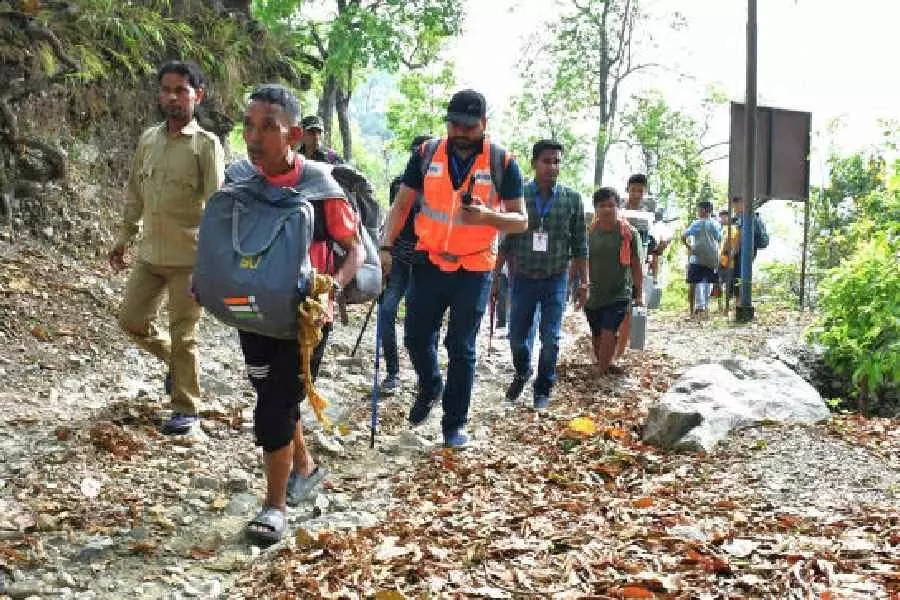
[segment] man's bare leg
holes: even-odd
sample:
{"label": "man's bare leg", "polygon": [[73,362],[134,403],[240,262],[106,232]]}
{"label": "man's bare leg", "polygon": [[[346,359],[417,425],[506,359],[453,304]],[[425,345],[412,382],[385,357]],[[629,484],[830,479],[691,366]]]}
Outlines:
{"label": "man's bare leg", "polygon": [[282,511],[286,510],[287,481],[292,467],[292,443],[272,452],[264,452],[264,465],[266,473],[267,487],[265,505],[275,507]]}
{"label": "man's bare leg", "polygon": [[304,477],[308,477],[316,469],[316,464],[306,445],[301,422],[298,418],[293,439],[293,471]]}
{"label": "man's bare leg", "polygon": [[690,283],[688,289],[689,311],[689,316],[694,316],[695,309],[695,305],[696,283]]}
{"label": "man's bare leg", "polygon": [[609,368],[614,356],[616,349],[616,332],[609,330],[602,330],[599,338],[593,338],[599,340],[598,357],[598,361],[597,370],[599,374],[605,374]]}
{"label": "man's bare leg", "polygon": [[616,344],[615,336],[613,339],[613,346],[615,350],[614,357],[623,357],[626,350],[626,346],[630,337],[631,312],[631,308],[629,304],[624,319],[618,330],[618,343]]}

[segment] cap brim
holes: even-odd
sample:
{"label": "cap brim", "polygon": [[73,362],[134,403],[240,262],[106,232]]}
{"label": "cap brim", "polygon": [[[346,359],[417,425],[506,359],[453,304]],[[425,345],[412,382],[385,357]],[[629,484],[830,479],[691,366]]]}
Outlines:
{"label": "cap brim", "polygon": [[481,118],[463,113],[448,113],[445,118],[445,122],[451,122],[466,126],[473,126],[477,124],[481,121]]}

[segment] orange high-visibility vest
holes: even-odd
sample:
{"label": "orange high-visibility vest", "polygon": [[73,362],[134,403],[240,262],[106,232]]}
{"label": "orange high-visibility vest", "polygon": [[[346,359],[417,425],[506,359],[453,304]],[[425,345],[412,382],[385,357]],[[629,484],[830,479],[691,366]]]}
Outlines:
{"label": "orange high-visibility vest", "polygon": [[476,157],[473,165],[458,189],[454,189],[451,182],[447,138],[442,138],[424,176],[423,194],[421,208],[415,222],[415,232],[418,237],[417,249],[426,251],[431,262],[444,272],[451,272],[463,268],[469,271],[491,271],[496,263],[498,232],[494,227],[466,225],[462,223],[462,198],[470,189],[474,204],[481,204],[495,210],[502,204],[491,177],[490,152],[490,141],[485,137],[482,150]]}

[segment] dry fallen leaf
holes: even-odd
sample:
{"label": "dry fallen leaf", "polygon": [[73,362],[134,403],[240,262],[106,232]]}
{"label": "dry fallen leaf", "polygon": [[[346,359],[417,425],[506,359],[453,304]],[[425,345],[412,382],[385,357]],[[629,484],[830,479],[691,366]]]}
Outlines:
{"label": "dry fallen leaf", "polygon": [[622,588],[619,592],[620,597],[626,599],[632,599],[653,598],[656,596],[653,592],[642,586],[629,585]]}
{"label": "dry fallen leaf", "polygon": [[643,497],[637,499],[632,502],[632,506],[636,508],[647,508],[653,506],[654,502],[653,498],[649,497]]}
{"label": "dry fallen leaf", "polygon": [[571,431],[584,435],[593,435],[597,432],[597,428],[593,420],[588,417],[576,417],[570,421],[568,426]]}

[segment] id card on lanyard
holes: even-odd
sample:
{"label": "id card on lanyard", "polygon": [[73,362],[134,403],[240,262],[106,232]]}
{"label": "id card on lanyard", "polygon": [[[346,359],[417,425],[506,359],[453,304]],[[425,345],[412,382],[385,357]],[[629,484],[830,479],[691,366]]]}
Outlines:
{"label": "id card on lanyard", "polygon": [[547,252],[549,249],[549,237],[548,233],[544,231],[544,220],[551,208],[553,203],[557,196],[558,190],[557,186],[554,185],[550,199],[545,204],[541,196],[540,191],[535,183],[532,183],[535,191],[535,204],[539,225],[538,231],[533,232],[532,245],[533,252]]}

